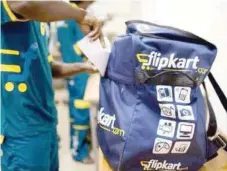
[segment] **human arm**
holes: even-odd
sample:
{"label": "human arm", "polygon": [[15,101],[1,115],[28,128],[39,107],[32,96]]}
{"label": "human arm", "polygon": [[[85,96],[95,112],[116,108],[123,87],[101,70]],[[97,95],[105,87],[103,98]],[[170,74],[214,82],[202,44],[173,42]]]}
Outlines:
{"label": "human arm", "polygon": [[97,69],[91,64],[87,62],[73,63],[64,63],[56,61],[52,61],[51,64],[52,76],[55,78],[65,78],[73,76],[77,74],[83,73],[84,72],[93,73],[97,72]]}
{"label": "human arm", "polygon": [[79,22],[83,20],[83,19],[87,13],[86,11],[80,8],[75,8],[73,7],[69,4],[63,1],[7,1],[8,4],[12,11],[21,18],[21,17],[26,19],[39,21],[46,22],[57,21],[61,20],[74,19]]}
{"label": "human arm", "polygon": [[92,28],[89,30],[91,30],[88,36],[93,40],[97,39],[100,35],[101,33],[101,29],[102,25],[100,21],[86,11],[80,8],[75,8],[73,7],[69,4],[65,2],[61,1],[9,1],[3,0],[3,4],[9,9],[7,9],[9,16],[13,19],[11,20],[23,19],[34,20],[43,22],[47,22],[65,20],[72,19],[78,22],[82,29],[86,27]]}

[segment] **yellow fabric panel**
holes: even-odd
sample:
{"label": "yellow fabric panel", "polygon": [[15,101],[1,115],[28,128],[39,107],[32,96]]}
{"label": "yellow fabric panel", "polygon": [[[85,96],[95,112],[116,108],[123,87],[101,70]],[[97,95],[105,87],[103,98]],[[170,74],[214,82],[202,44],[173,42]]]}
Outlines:
{"label": "yellow fabric panel", "polygon": [[15,50],[7,49],[0,49],[0,53],[2,54],[15,55],[19,55],[20,54],[19,51]]}
{"label": "yellow fabric panel", "polygon": [[74,99],[74,107],[78,109],[86,109],[90,108],[90,102],[83,100],[76,99],[75,101]]}
{"label": "yellow fabric panel", "polygon": [[74,50],[76,53],[76,54],[80,56],[81,54],[82,56],[82,52],[79,47],[77,43],[73,45]]}
{"label": "yellow fabric panel", "polygon": [[26,19],[21,19],[17,18],[10,8],[8,3],[7,0],[2,0],[3,6],[9,17],[11,21],[15,22],[16,21],[29,21]]}
{"label": "yellow fabric panel", "polygon": [[0,71],[3,72],[7,72],[20,73],[21,71],[21,67],[17,65],[9,65],[1,64]]}
{"label": "yellow fabric panel", "polygon": [[3,0],[3,6],[8,15],[12,22],[13,21],[17,21],[18,19],[17,18],[11,10],[8,4],[7,0]]}
{"label": "yellow fabric panel", "polygon": [[87,130],[91,127],[88,125],[73,125],[73,128],[76,130]]}
{"label": "yellow fabric panel", "polygon": [[4,140],[4,136],[2,135],[0,135],[0,144],[3,144]]}

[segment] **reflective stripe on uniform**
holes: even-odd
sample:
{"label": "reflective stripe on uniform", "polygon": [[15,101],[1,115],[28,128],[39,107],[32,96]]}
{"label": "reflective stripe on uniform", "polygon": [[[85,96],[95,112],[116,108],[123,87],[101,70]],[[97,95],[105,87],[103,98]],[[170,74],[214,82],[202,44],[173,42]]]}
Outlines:
{"label": "reflective stripe on uniform", "polygon": [[4,140],[5,137],[2,135],[0,135],[0,144],[3,144]]}
{"label": "reflective stripe on uniform", "polygon": [[73,45],[74,51],[75,51],[77,55],[82,55],[82,52],[79,47],[77,43]]}
{"label": "reflective stripe on uniform", "polygon": [[90,108],[90,102],[83,100],[76,99],[75,101],[74,99],[74,107],[78,109],[86,109]]}
{"label": "reflective stripe on uniform", "polygon": [[21,67],[18,65],[11,65],[1,64],[0,71],[3,72],[7,72],[20,73],[21,71]]}
{"label": "reflective stripe on uniform", "polygon": [[0,53],[2,54],[15,55],[19,55],[20,54],[19,51],[15,50],[7,49],[0,49]]}
{"label": "reflective stripe on uniform", "polygon": [[8,4],[7,0],[2,0],[3,6],[11,21],[15,22],[16,21],[28,21],[28,19],[18,19],[14,13],[13,13]]}
{"label": "reflective stripe on uniform", "polygon": [[73,128],[76,130],[87,130],[91,127],[88,125],[73,125]]}

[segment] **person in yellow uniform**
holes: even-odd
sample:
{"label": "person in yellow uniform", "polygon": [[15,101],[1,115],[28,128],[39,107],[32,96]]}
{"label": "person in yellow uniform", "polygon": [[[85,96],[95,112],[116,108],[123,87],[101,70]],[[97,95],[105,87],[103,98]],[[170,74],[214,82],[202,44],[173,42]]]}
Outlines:
{"label": "person in yellow uniform", "polygon": [[[89,102],[84,101],[83,98],[86,86],[87,80],[90,74],[86,73],[82,73],[67,79],[67,87],[69,94],[69,104],[70,126],[70,147],[73,159],[80,162],[87,164],[92,164],[93,161],[89,154],[89,144],[87,138],[90,127],[89,120]],[[60,47],[60,51],[62,60],[67,63],[79,62],[83,62],[83,57],[81,52],[76,43],[83,38],[85,34],[81,30],[78,23],[74,20],[66,20],[59,23],[57,34],[58,40]],[[80,8],[85,9],[95,1],[70,1],[71,5],[76,8]]]}
{"label": "person in yellow uniform", "polygon": [[92,41],[100,37],[101,27],[101,23],[95,17],[88,15],[87,11],[78,8],[74,8],[70,5],[62,1],[9,1],[3,0],[1,3],[1,47],[0,51],[1,57],[1,144],[2,151],[1,162],[1,171],[17,171],[21,170],[32,171],[59,171],[58,158],[58,145],[56,129],[57,121],[57,113],[54,101],[54,92],[52,86],[52,76],[59,78],[69,77],[84,72],[96,72],[95,67],[90,64],[85,62],[66,64],[54,61],[47,48],[47,40],[44,22],[56,21],[70,19],[74,19],[84,28],[90,28],[91,32],[88,35]]}

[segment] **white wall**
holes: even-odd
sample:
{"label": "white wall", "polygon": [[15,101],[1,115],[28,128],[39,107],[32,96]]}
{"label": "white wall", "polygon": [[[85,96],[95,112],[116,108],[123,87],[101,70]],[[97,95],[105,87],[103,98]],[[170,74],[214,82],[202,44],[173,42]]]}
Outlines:
{"label": "white wall", "polygon": [[[194,33],[208,40],[215,44],[218,48],[218,55],[212,69],[214,75],[220,84],[226,95],[227,95],[227,1],[223,0],[144,0],[142,6],[142,12],[143,19],[149,21],[164,25],[168,25],[180,28]],[[222,107],[220,103],[213,90],[208,86],[210,94],[210,98],[218,118],[218,122],[220,126],[220,130],[227,136],[227,115],[225,111]]]}
{"label": "white wall", "polygon": [[125,21],[132,19],[138,19],[142,17],[141,14],[141,0],[97,0],[92,7],[92,8],[95,12],[96,15],[101,15],[106,14],[108,13],[113,14],[114,17],[112,21],[107,24],[104,28],[104,33],[114,33],[118,35],[121,34],[125,33]]}

